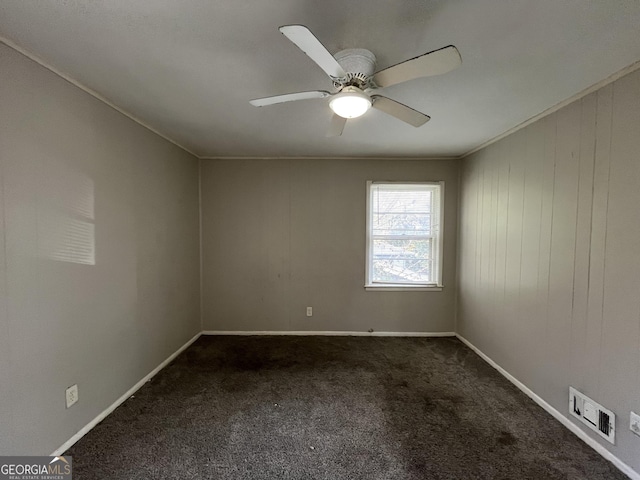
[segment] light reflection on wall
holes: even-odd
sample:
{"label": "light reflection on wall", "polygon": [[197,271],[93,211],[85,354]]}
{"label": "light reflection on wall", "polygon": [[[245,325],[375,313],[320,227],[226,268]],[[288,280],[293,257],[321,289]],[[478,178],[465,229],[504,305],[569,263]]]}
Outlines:
{"label": "light reflection on wall", "polygon": [[44,168],[42,172],[39,195],[38,222],[38,250],[40,257],[56,261],[67,262],[89,265],[95,265],[94,185],[93,181],[87,176],[58,163]]}

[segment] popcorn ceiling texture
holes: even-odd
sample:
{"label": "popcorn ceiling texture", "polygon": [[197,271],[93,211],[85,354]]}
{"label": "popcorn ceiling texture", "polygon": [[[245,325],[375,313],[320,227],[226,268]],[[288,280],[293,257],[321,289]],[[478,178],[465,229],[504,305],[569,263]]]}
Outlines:
{"label": "popcorn ceiling texture", "polygon": [[627,477],[567,430],[456,338],[308,337],[202,337],[65,454],[72,455],[77,479],[296,479],[622,479]]}

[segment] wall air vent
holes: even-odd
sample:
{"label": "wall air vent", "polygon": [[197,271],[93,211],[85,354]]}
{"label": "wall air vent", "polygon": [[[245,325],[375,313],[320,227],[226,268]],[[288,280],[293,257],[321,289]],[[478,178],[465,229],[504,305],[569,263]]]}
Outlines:
{"label": "wall air vent", "polygon": [[611,443],[615,444],[615,414],[605,408],[585,395],[571,387],[569,388],[569,410],[571,414]]}

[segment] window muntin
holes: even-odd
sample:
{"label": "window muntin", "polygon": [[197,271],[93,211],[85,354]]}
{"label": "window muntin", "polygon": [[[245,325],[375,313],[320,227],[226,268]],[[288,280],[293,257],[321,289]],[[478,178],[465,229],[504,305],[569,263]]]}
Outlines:
{"label": "window muntin", "polygon": [[367,251],[367,269],[366,287],[432,287],[441,285],[441,249],[442,198],[443,183],[368,182]]}

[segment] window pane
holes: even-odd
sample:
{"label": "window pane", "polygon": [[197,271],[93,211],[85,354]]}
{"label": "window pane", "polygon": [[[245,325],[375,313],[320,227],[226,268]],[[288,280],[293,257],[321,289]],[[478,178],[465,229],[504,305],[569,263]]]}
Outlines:
{"label": "window pane", "polygon": [[420,259],[414,260],[373,259],[373,281],[377,283],[428,283],[432,281],[431,269],[431,260]]}
{"label": "window pane", "polygon": [[373,196],[373,212],[398,213],[427,213],[431,212],[432,198],[432,187],[416,185],[379,186],[374,185]]}
{"label": "window pane", "polygon": [[372,234],[377,235],[431,235],[432,222],[431,213],[400,213],[376,212],[373,216]]}
{"label": "window pane", "polygon": [[431,259],[431,239],[410,240],[394,239],[374,239],[372,252],[374,260],[379,259]]}
{"label": "window pane", "polygon": [[432,281],[431,267],[432,239],[421,240],[377,239],[373,241],[372,263],[373,267],[373,281],[387,283],[423,283]]}

